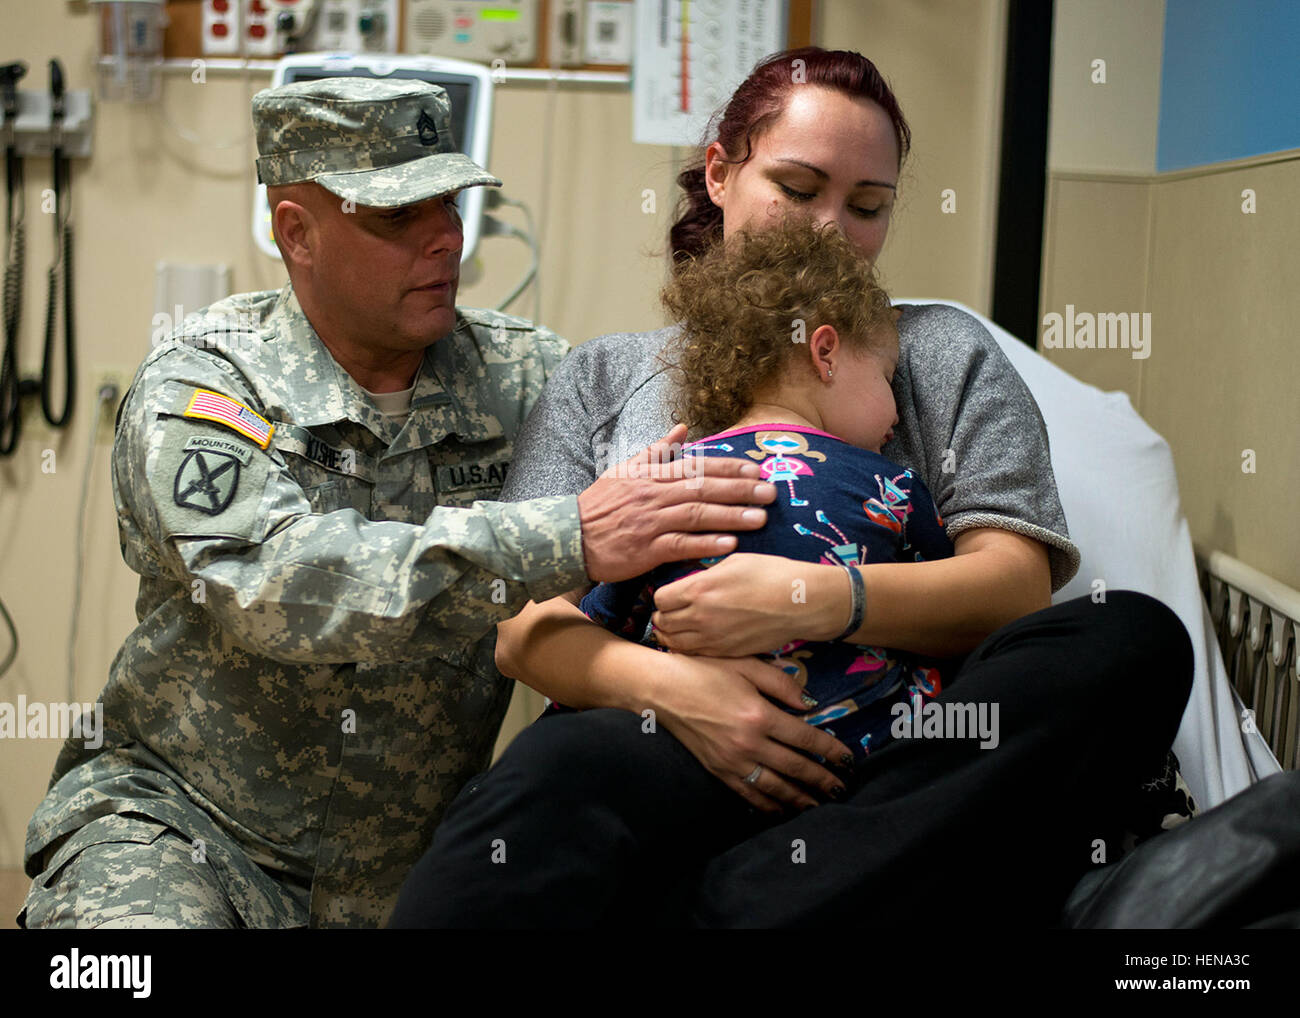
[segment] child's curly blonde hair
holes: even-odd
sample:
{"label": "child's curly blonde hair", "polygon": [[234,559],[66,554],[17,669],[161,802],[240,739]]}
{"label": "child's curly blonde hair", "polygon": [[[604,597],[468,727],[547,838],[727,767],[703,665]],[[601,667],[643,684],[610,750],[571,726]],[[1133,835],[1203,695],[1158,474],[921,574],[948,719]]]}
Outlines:
{"label": "child's curly blonde hair", "polygon": [[767,229],[740,233],[709,248],[700,258],[681,260],[660,296],[667,311],[683,325],[680,340],[665,351],[664,362],[676,372],[676,390],[672,408],[677,420],[687,425],[692,439],[717,432],[737,422],[753,404],[753,395],[788,369],[813,371],[806,344],[820,325],[833,325],[847,350],[884,352],[895,339],[890,299],[878,283],[874,270],[837,229],[818,226],[808,219],[791,217]]}

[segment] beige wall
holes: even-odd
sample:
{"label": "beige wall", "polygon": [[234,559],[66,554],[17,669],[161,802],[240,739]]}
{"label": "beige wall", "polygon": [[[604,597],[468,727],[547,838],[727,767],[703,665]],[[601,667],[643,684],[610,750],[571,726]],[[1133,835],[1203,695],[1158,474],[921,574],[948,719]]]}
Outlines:
{"label": "beige wall", "polygon": [[[1069,304],[1081,312],[1149,311],[1147,296],[1150,249],[1152,185],[1146,177],[1126,178],[1052,173],[1048,180],[1041,311],[1064,315]],[[1043,354],[1071,373],[1105,390],[1121,389],[1129,393],[1138,407],[1144,369],[1151,359],[1134,359],[1129,351],[1043,350]],[[1078,240],[1085,235],[1094,239],[1092,245]]]}
{"label": "beige wall", "polygon": [[[1300,588],[1300,533],[1277,523],[1279,508],[1295,502],[1300,454],[1300,404],[1293,389],[1300,366],[1292,326],[1300,314],[1294,239],[1300,235],[1300,154],[1299,150],[1262,160],[1156,176],[1053,175],[1050,184],[1042,312],[1063,313],[1067,303],[1090,312],[1151,312],[1150,357],[1137,361],[1125,350],[1058,350],[1047,355],[1074,375],[1099,387],[1127,391],[1136,409],[1171,445],[1193,542],[1202,550],[1221,550],[1293,587]],[[1255,191],[1258,211],[1244,214],[1242,191]],[[1242,472],[1247,450],[1254,450],[1255,473]]]}
{"label": "beige wall", "polygon": [[[1150,376],[1143,386],[1141,412],[1171,443],[1179,473],[1184,508],[1194,541],[1206,548],[1221,550],[1293,587],[1300,588],[1300,531],[1281,522],[1300,490],[1300,402],[1295,391],[1300,369],[1294,326],[1300,319],[1296,240],[1300,235],[1300,151],[1293,151],[1288,160],[1168,179],[1155,186],[1149,299],[1163,355],[1152,354]],[[1248,187],[1260,197],[1256,214],[1243,214],[1241,192]],[[1244,451],[1254,450],[1256,473],[1242,472]]]}
{"label": "beige wall", "polygon": [[[30,421],[16,458],[0,462],[0,593],[14,617],[23,644],[15,665],[0,682],[0,700],[63,700],[76,558],[74,547],[82,472],[91,464],[74,695],[84,701],[96,697],[122,638],[134,624],[135,577],[121,561],[109,485],[109,427],[88,445],[93,388],[101,368],[132,369],[148,348],[156,261],[229,263],[236,291],[280,286],[282,267],[256,250],[250,236],[252,185],[248,98],[268,81],[266,73],[211,73],[203,85],[174,70],[167,74],[161,108],[97,104],[94,158],[74,165],[81,408],[70,431],[54,434]],[[664,264],[658,257],[671,216],[675,164],[687,152],[632,144],[630,94],[624,89],[507,85],[498,88],[492,164],[511,194],[544,218],[542,320],[575,342],[608,331],[653,327],[662,321],[654,297]],[[916,138],[899,213],[882,262],[890,287],[899,295],[952,297],[988,309],[1004,0],[945,0],[923,4],[826,0],[817,41],[870,54],[897,88]],[[45,61],[56,54],[64,63],[71,88],[92,88],[94,29],[83,7],[35,3],[7,39],[7,53],[30,64],[29,87],[42,87]],[[58,744],[5,739],[0,744],[0,867],[20,865],[26,823],[44,790]],[[31,159],[27,165],[28,267],[22,346],[25,373],[38,370],[45,265],[51,253],[48,222],[38,211],[49,162]],[[528,262],[522,243],[486,240],[481,252],[491,271],[479,284],[462,288],[461,303],[491,305],[512,286]],[[512,735],[537,706],[517,699],[502,738]],[[958,214],[939,213],[939,191],[947,186],[958,190]],[[656,214],[641,213],[644,188],[656,191]],[[45,449],[54,449],[54,473],[40,470]],[[514,308],[531,315],[531,294]],[[503,217],[522,223],[516,210],[503,210]]]}
{"label": "beige wall", "polygon": [[[991,304],[1006,12],[1005,0],[935,0],[923,4],[894,0],[824,3],[817,41],[828,48],[855,49],[872,58],[895,92],[913,133],[913,148],[900,182],[898,210],[879,264],[887,287],[896,297],[940,297],[959,300],[987,314]],[[957,213],[941,212],[941,191],[956,191]]]}
{"label": "beige wall", "polygon": [[[1049,128],[1048,166],[1053,170],[1082,171],[1153,172],[1155,165],[1165,0],[1055,0],[1053,27],[1053,58],[1051,80],[1052,117]],[[1104,60],[1105,83],[1093,82],[1093,61]]]}
{"label": "beige wall", "polygon": [[[1293,385],[1300,363],[1292,331],[1300,311],[1295,238],[1300,235],[1300,150],[1171,173],[1154,173],[1163,7],[1159,0],[1058,0],[1054,55],[1050,169],[1040,311],[1139,312],[1151,313],[1150,357],[1136,361],[1126,350],[1058,350],[1046,355],[1085,382],[1128,393],[1136,409],[1171,445],[1192,540],[1202,550],[1220,549],[1293,587],[1300,587],[1300,533],[1276,522],[1280,508],[1295,503],[1300,455],[1300,412]],[[1089,60],[1109,54],[1106,86],[1087,83]],[[1255,191],[1257,212],[1244,213],[1242,192]],[[1248,449],[1254,453],[1256,472],[1246,474],[1241,467]],[[1117,494],[1132,482],[1116,478]]]}

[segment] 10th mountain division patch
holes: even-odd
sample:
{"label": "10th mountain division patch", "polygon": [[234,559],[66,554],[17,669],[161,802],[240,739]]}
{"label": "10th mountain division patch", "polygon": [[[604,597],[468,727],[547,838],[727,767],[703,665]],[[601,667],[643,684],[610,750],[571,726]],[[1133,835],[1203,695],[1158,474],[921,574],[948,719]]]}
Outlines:
{"label": "10th mountain division patch", "polygon": [[177,506],[194,509],[212,516],[220,514],[230,505],[237,489],[241,462],[236,456],[210,449],[194,449],[189,451],[179,466],[174,480],[173,499]]}

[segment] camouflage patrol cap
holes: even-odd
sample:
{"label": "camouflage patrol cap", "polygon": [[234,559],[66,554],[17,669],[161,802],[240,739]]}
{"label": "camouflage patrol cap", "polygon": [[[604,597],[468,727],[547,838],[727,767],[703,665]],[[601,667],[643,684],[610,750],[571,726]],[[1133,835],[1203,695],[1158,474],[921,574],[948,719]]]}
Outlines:
{"label": "camouflage patrol cap", "polygon": [[259,182],[272,186],[313,180],[334,194],[364,206],[397,207],[475,185],[500,186],[502,182],[457,150],[451,131],[451,104],[444,88],[416,79],[389,80],[353,77],[332,77],[286,85],[257,93],[251,103],[259,157],[256,162]]}

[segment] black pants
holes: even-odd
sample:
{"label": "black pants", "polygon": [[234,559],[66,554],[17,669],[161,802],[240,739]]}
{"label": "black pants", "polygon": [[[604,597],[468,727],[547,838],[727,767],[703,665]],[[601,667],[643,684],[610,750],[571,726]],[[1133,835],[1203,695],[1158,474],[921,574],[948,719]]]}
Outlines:
{"label": "black pants", "polygon": [[515,927],[655,924],[748,927],[879,924],[1054,925],[1065,897],[1098,852],[1113,859],[1118,847],[1103,844],[1114,802],[1157,769],[1177,732],[1190,689],[1193,657],[1187,632],[1172,611],[1147,595],[1111,590],[1103,604],[1080,598],[1021,618],[990,635],[946,680],[938,703],[998,705],[997,747],[981,748],[977,738],[908,738],[889,743],[860,764],[845,799],[777,820],[756,812],[711,774],[664,728],[648,734],[639,715],[610,709],[546,716],[520,734],[493,768],[471,781],[448,809],[430,848],[406,880],[390,924],[395,927]]}

